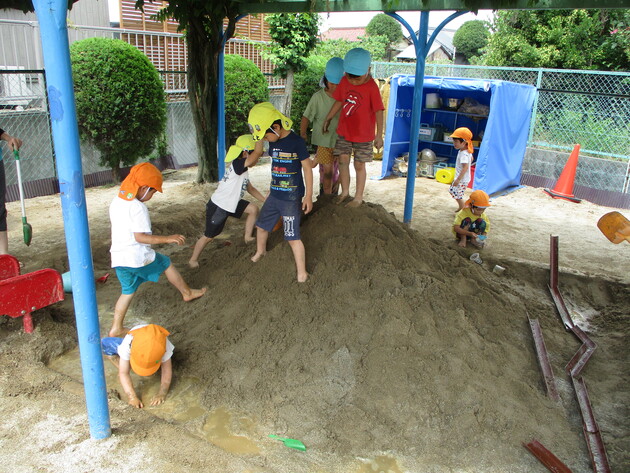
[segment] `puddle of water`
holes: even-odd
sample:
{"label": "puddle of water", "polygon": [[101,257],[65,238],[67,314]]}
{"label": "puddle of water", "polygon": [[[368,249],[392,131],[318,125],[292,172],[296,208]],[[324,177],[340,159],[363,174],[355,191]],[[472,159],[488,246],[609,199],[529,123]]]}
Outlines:
{"label": "puddle of water", "polygon": [[377,456],[377,457],[364,463],[355,473],[402,473],[401,469],[398,465],[396,459],[386,456]]}
{"label": "puddle of water", "polygon": [[260,454],[260,450],[254,442],[245,436],[231,434],[231,426],[235,425],[237,430],[247,432],[253,434],[255,424],[252,420],[246,417],[239,417],[232,420],[233,415],[229,411],[224,408],[218,408],[210,413],[202,429],[205,437],[208,441],[229,452],[240,454]]}

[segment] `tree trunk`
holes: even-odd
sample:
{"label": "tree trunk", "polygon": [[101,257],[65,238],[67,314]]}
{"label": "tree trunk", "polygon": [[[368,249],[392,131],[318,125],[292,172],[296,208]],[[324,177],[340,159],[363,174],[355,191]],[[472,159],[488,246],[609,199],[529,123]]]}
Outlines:
{"label": "tree trunk", "polygon": [[221,45],[220,36],[209,40],[206,25],[202,20],[192,18],[189,24],[186,37],[188,52],[188,89],[193,118],[195,126],[198,155],[198,167],[197,182],[214,182],[218,180],[217,142],[217,65],[217,58]]}
{"label": "tree trunk", "polygon": [[292,96],[293,92],[294,77],[294,73],[292,69],[288,69],[285,85],[285,94],[283,108],[283,112],[285,116],[290,117],[291,115]]}

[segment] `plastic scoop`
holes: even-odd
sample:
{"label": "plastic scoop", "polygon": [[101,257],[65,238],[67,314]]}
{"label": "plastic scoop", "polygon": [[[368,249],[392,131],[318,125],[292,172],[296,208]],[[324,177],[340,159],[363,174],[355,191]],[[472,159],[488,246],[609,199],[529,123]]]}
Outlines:
{"label": "plastic scoop", "polygon": [[625,240],[630,242],[630,221],[623,215],[617,211],[613,211],[602,216],[599,220],[597,224],[598,227],[605,236],[613,243],[618,244]]}
{"label": "plastic scoop", "polygon": [[300,441],[295,439],[285,438],[280,437],[276,435],[271,434],[269,437],[283,442],[285,446],[291,448],[302,451],[306,451],[306,446]]}

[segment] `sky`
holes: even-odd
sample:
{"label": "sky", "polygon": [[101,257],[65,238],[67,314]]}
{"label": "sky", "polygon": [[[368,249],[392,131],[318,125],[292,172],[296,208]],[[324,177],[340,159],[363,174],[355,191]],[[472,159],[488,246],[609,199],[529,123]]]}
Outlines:
{"label": "sky", "polygon": [[[319,14],[323,21],[319,30],[323,32],[332,27],[365,27],[369,22],[378,12],[344,12],[342,13]],[[479,14],[476,17],[473,13],[468,13],[457,18],[446,25],[445,28],[450,29],[458,29],[464,22],[476,19],[489,20],[492,16],[492,10],[479,10]],[[429,27],[436,27],[442,21],[455,11],[434,11],[429,14]],[[419,26],[420,12],[400,12],[400,16],[405,19],[414,30],[418,30]],[[110,17],[110,21],[119,22],[119,9],[117,0],[108,0]],[[407,31],[403,27],[403,32],[407,35]]]}

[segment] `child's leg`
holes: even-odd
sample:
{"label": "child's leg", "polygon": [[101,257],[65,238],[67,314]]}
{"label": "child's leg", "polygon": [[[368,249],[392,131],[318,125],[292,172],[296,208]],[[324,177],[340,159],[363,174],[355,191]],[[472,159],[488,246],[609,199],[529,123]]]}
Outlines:
{"label": "child's leg", "polygon": [[201,236],[196,243],[194,247],[192,255],[188,263],[191,268],[198,268],[199,266],[198,260],[201,253],[208,243],[210,243],[214,238],[209,238],[205,236]]}
{"label": "child's leg", "polygon": [[363,196],[366,182],[366,178],[367,174],[364,162],[357,161],[355,156],[354,165],[356,176],[356,185],[355,196],[353,200],[346,205],[349,207],[356,207],[360,206],[363,200]]}
{"label": "child's leg", "polygon": [[324,194],[332,194],[332,189],[333,167],[333,163],[329,164],[323,164],[323,171],[324,179],[323,178],[324,185],[323,183]]}
{"label": "child's leg", "polygon": [[198,289],[191,289],[174,266],[173,264],[170,264],[168,268],[165,270],[165,274],[169,282],[175,286],[179,290],[182,295],[184,301],[188,302],[200,297],[206,292],[207,288],[205,287]]}
{"label": "child's leg", "polygon": [[0,231],[0,254],[8,254],[8,240],[7,231]]}
{"label": "child's leg", "polygon": [[464,197],[466,185],[459,184],[455,186],[451,185],[449,188],[449,193],[455,200],[459,208],[454,212],[456,213],[463,209],[465,205]]}
{"label": "child's leg", "polygon": [[255,237],[253,233],[255,223],[259,213],[259,208],[254,204],[250,203],[245,209],[244,211],[247,215],[245,226],[245,230],[244,239],[246,243],[254,242]]}
{"label": "child's leg", "polygon": [[459,235],[459,241],[458,245],[463,248],[465,248],[467,245],[467,236],[465,235]]}
{"label": "child's leg", "polygon": [[116,303],[114,310],[114,317],[113,321],[112,326],[109,332],[109,337],[124,337],[128,330],[124,328],[123,324],[126,313],[135,294],[136,293],[130,294],[121,294],[119,298]]}
{"label": "child's leg", "polygon": [[349,169],[350,159],[350,154],[341,154],[339,157],[339,180],[341,187],[341,193],[338,197],[336,201],[340,203],[347,198],[349,194],[350,180],[350,173]]}
{"label": "child's leg", "polygon": [[296,266],[297,274],[297,278],[298,282],[305,282],[308,278],[308,273],[306,272],[305,255],[305,249],[302,240],[289,240],[288,242],[292,250],[294,257]]}
{"label": "child's leg", "polygon": [[255,255],[251,259],[252,262],[258,262],[266,253],[266,245],[269,233],[265,230],[257,226],[257,234],[256,238],[257,242],[257,250]]}

